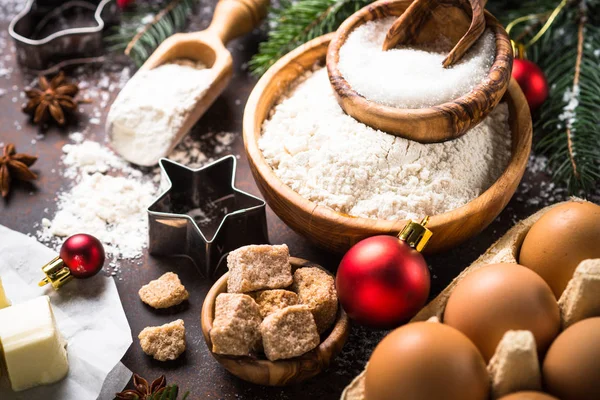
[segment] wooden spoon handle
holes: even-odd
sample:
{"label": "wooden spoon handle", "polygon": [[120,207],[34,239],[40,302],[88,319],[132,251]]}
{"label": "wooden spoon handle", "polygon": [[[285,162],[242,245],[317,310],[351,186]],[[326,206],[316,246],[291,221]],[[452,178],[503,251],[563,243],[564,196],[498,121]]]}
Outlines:
{"label": "wooden spoon handle", "polygon": [[269,4],[269,0],[220,0],[216,6],[212,21],[207,30],[215,33],[224,44],[235,38],[250,32],[259,25],[266,15]]}
{"label": "wooden spoon handle", "polygon": [[421,30],[425,24],[431,17],[432,12],[437,6],[452,7],[460,8],[472,15],[470,27],[443,61],[443,66],[448,67],[459,61],[485,30],[486,25],[484,12],[485,0],[415,0],[408,8],[394,23],[389,30],[384,41],[383,46],[384,51],[397,47],[399,45],[405,45],[414,44]]}
{"label": "wooden spoon handle", "polygon": [[484,12],[484,7],[479,0],[469,0],[473,15],[471,24],[468,30],[444,60],[443,63],[444,69],[459,61],[464,55],[479,38],[483,33],[486,27]]}

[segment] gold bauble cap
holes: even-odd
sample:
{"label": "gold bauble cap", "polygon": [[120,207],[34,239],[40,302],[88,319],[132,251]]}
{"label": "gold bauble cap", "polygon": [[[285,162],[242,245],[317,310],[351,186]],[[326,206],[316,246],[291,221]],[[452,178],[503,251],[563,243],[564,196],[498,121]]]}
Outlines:
{"label": "gold bauble cap", "polygon": [[420,252],[424,249],[433,234],[426,226],[429,220],[429,216],[425,216],[420,223],[412,220],[410,220],[400,233],[398,236],[399,239],[406,242],[409,246]]}

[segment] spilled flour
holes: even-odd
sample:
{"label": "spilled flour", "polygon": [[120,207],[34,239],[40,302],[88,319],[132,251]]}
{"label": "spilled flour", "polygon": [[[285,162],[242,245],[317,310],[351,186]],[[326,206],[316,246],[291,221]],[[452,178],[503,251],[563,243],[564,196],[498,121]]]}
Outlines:
{"label": "spilled flour", "polygon": [[138,258],[141,254],[141,249],[146,245],[147,228],[146,207],[152,202],[156,189],[154,184],[150,181],[132,179],[128,177],[105,175],[101,173],[94,173],[90,175],[84,174],[79,182],[68,192],[60,194],[58,198],[59,210],[52,221],[47,219],[43,220],[43,226],[48,229],[48,233],[53,236],[66,237],[79,232],[85,232],[97,237],[105,246],[106,253],[119,258]]}
{"label": "spilled flour", "polygon": [[420,144],[373,129],[345,114],[337,103],[325,67],[310,74],[281,103],[274,107],[271,118],[263,124],[263,134],[259,141],[259,146],[268,163],[283,182],[306,199],[352,216],[393,220],[439,214],[462,206],[486,190],[501,174],[508,164],[511,154],[511,135],[508,123],[508,107],[503,102],[481,123],[458,139],[438,144]]}
{"label": "spilled flour", "polygon": [[[158,186],[160,179],[160,168],[140,169],[128,163],[102,144],[85,139],[83,134],[75,132],[69,136],[73,143],[64,145],[62,161],[64,168],[61,175],[74,180],[74,186],[58,194],[56,214],[51,218],[43,218],[36,235],[41,241],[58,249],[66,237],[79,233],[88,233],[98,238],[104,245],[107,254],[114,259],[135,259],[141,257],[148,241],[147,208],[154,200],[158,192]],[[199,167],[229,151],[235,137],[232,132],[209,133],[196,140],[189,136],[170,154],[169,158],[193,168]]]}

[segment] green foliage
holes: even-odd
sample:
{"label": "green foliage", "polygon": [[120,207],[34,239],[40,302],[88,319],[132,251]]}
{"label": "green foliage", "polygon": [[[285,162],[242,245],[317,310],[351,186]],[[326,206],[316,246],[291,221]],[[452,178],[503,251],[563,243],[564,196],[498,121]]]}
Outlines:
{"label": "green foliage", "polygon": [[[566,183],[572,193],[589,192],[600,178],[600,26],[598,18],[600,14],[600,1],[579,2],[566,10],[543,37],[541,41],[532,48],[528,56],[544,70],[551,86],[549,97],[537,118],[536,131],[539,137],[537,148],[549,157],[551,169],[556,179]],[[580,63],[580,71],[576,71],[578,58]],[[566,106],[572,100],[571,107]]]}
{"label": "green foliage", "polygon": [[557,6],[560,0],[491,0],[486,3],[486,9],[499,19],[505,26],[516,18],[526,15],[543,13],[547,11],[552,10]]}
{"label": "green foliage", "polygon": [[193,9],[195,4],[195,0],[172,0],[170,1],[162,1],[142,3],[138,5],[131,11],[123,13],[121,24],[113,29],[106,38],[109,50],[124,51],[130,56],[137,66],[140,66],[165,39],[184,28],[187,21],[187,17]]}
{"label": "green foliage", "polygon": [[261,75],[278,59],[300,45],[316,37],[334,31],[348,17],[362,7],[372,2],[372,0],[280,0],[279,5],[271,8],[269,18],[270,29],[267,40],[259,45],[259,51],[252,59],[249,64],[251,71],[256,75]]}
{"label": "green foliage", "polygon": [[[177,400],[178,398],[179,390],[177,385],[172,385],[165,387],[164,391],[162,391],[162,393],[151,396],[153,397],[149,400]],[[181,400],[186,400],[190,392],[186,392]]]}

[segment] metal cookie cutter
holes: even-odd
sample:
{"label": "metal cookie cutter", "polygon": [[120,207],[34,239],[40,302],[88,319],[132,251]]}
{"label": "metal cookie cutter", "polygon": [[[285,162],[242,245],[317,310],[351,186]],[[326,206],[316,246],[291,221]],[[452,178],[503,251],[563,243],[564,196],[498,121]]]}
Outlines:
{"label": "metal cookie cutter", "polygon": [[152,255],[169,256],[183,255],[192,259],[196,265],[206,277],[212,277],[224,256],[230,251],[245,245],[269,243],[266,219],[266,204],[263,200],[235,188],[236,157],[229,155],[198,169],[192,169],[164,158],[159,161],[162,176],[161,187],[164,191],[148,208],[149,222],[149,250]]}
{"label": "metal cookie cutter", "polygon": [[69,58],[97,57],[103,55],[103,43],[102,32],[106,25],[117,22],[119,15],[115,0],[73,0],[69,1],[59,0],[28,0],[24,8],[11,22],[9,26],[9,33],[15,41],[17,58],[18,62],[25,67],[37,70],[43,70],[53,63]]}

